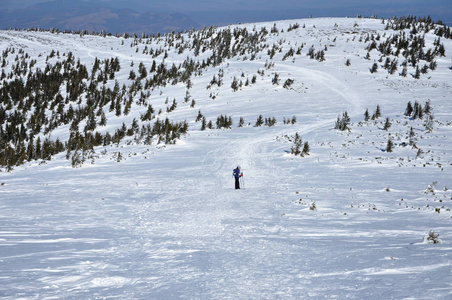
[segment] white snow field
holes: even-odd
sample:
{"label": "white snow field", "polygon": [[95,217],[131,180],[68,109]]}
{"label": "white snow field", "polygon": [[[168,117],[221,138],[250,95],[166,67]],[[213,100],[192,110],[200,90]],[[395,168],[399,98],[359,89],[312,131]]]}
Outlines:
{"label": "white snow field", "polygon": [[[155,88],[147,100],[156,110],[163,109],[159,118],[188,122],[189,132],[173,145],[147,144],[129,136],[117,144],[95,148],[95,156],[74,169],[65,152],[54,156],[50,161],[32,161],[0,173],[0,298],[5,299],[315,299],[452,299],[452,101],[452,39],[440,38],[446,50],[446,57],[437,57],[437,69],[413,79],[414,67],[408,66],[408,77],[399,76],[402,66],[393,76],[381,67],[379,51],[373,49],[368,60],[365,39],[368,34],[380,34],[382,40],[399,31],[387,30],[381,19],[324,18],[237,25],[229,27],[248,28],[248,33],[266,26],[268,33],[265,41],[269,46],[253,59],[246,53],[237,55],[215,67],[209,66],[198,76],[192,76],[189,93],[196,102],[194,107],[184,101],[187,89],[184,83]],[[162,63],[163,54],[155,58],[142,52],[145,46],[168,50],[167,65],[179,64],[188,57],[200,62],[212,54],[211,49],[197,56],[189,49],[180,54],[162,38],[160,43],[147,44],[131,39],[45,32],[0,31],[0,49],[22,49],[37,61],[35,68],[45,69],[47,55],[54,49],[62,54],[71,53],[91,70],[95,58],[119,58],[122,67],[115,78],[120,84],[130,86],[129,72],[143,62],[149,70],[154,59]],[[102,133],[130,123],[147,109],[134,103],[129,115],[116,116],[106,108],[107,125],[96,128]],[[413,119],[403,114],[409,100],[424,105],[430,101],[434,118],[432,130],[426,130],[426,119]],[[219,115],[232,116],[232,128],[200,130],[202,122],[194,122],[199,111],[214,123]],[[310,153],[302,157],[290,154],[295,132],[310,144]],[[239,164],[243,169],[245,187],[235,191],[232,171]],[[346,110],[351,119],[348,131],[334,130],[336,120]],[[312,44],[317,51],[326,49],[324,62],[308,58],[307,53]],[[53,131],[51,137],[67,140],[70,128],[66,125]],[[277,120],[276,126],[254,126],[259,115]],[[364,122],[365,109],[373,114],[379,104],[382,117]],[[224,85],[205,88],[222,69]],[[437,36],[431,31],[425,34],[426,49],[431,48]],[[301,54],[282,60],[292,46],[295,50],[303,44]],[[409,145],[410,128],[414,130],[417,149]],[[234,76],[244,85],[234,92],[231,87]],[[426,239],[430,232],[440,235],[437,244]],[[4,68],[6,74],[10,73],[16,51]],[[178,104],[174,112],[165,111],[174,98]],[[389,137],[394,143],[393,153],[385,151]],[[268,53],[274,44],[280,48],[272,59]],[[387,130],[382,130],[387,116],[393,125]],[[295,80],[289,89],[282,86],[288,78]],[[375,61],[380,66],[376,74],[369,71]],[[283,124],[291,117],[296,115],[296,124]],[[280,84],[272,84],[275,73],[279,74]],[[257,83],[244,86],[254,75]],[[243,127],[238,127],[240,116],[246,121]],[[294,30],[286,30],[295,23],[301,25]],[[279,33],[269,33],[275,23]],[[113,88],[114,79],[105,84]],[[154,121],[139,122],[140,126]]]}

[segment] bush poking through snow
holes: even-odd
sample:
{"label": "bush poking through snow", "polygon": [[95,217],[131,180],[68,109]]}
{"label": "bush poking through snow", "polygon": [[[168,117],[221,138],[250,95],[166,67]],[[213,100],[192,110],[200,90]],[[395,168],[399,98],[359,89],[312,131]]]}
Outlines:
{"label": "bush poking through snow", "polygon": [[430,230],[428,236],[427,235],[424,239],[424,242],[428,244],[437,244],[441,243],[441,240],[439,238],[439,234],[435,233],[434,231]]}
{"label": "bush poking through snow", "polygon": [[316,201],[312,202],[309,208],[311,210],[317,210],[316,203],[314,202]]}
{"label": "bush poking through snow", "polygon": [[289,79],[286,80],[283,86],[284,88],[289,89],[290,89],[291,86],[294,82],[294,80],[289,78]]}

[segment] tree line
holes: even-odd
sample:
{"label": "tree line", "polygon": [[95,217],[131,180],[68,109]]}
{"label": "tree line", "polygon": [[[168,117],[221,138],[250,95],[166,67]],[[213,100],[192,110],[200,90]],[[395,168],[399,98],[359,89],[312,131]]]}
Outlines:
{"label": "tree line", "polygon": [[[163,111],[156,112],[149,101],[152,92],[157,88],[182,83],[187,87],[185,102],[191,101],[191,106],[195,107],[195,101],[189,97],[193,76],[200,76],[209,68],[215,68],[230,58],[240,57],[244,60],[254,60],[265,54],[272,60],[277,53],[282,52],[282,42],[271,45],[267,43],[268,34],[277,35],[280,31],[274,25],[270,32],[264,27],[251,29],[236,27],[217,29],[212,27],[177,33],[173,32],[163,35],[115,35],[123,47],[129,46],[138,52],[151,57],[149,65],[141,61],[132,62],[130,66],[121,65],[118,57],[100,59],[96,57],[89,68],[70,51],[63,53],[52,49],[47,56],[32,57],[21,48],[9,47],[2,51],[0,81],[0,165],[10,169],[27,161],[42,159],[50,159],[53,155],[66,151],[67,158],[81,158],[96,146],[117,143],[126,137],[133,137],[146,143],[173,143],[189,130],[186,122],[171,122],[167,117],[163,122],[159,118]],[[445,56],[445,48],[440,38],[450,38],[450,28],[440,23],[434,23],[431,19],[395,18],[387,22],[386,28],[401,31],[388,37],[369,34],[367,40],[369,52],[376,49],[379,53],[386,69],[395,71],[398,65],[396,59],[401,55],[405,60],[402,64],[419,67],[419,72],[435,70],[435,58]],[[106,114],[116,117],[129,115],[134,105],[145,109],[131,124],[125,124],[107,133],[105,127],[109,121]],[[240,78],[234,77],[231,87],[235,92],[243,86],[256,83],[257,75],[243,82]],[[323,62],[327,48],[316,50],[312,45],[307,52],[308,57]],[[281,56],[283,61],[301,54],[304,44],[294,46]],[[425,51],[425,32],[433,31],[438,37],[432,48]],[[218,74],[214,75],[207,89],[224,84],[224,71],[219,69]],[[170,51],[181,55],[188,52],[186,59],[179,63],[166,63]],[[217,128],[230,128],[232,121],[229,117],[221,116],[215,121]],[[51,138],[53,132],[63,127],[67,128],[67,141]],[[264,119],[261,115],[256,122],[256,126],[274,126],[277,121],[273,118]],[[119,71],[130,68],[127,80],[120,83],[117,76]],[[203,129],[214,127],[212,121],[207,122],[204,116],[199,116]],[[62,34],[76,34],[82,38],[90,33],[85,31],[71,32],[67,31]],[[165,112],[170,113],[178,107],[175,99]],[[290,89],[294,79],[283,80],[284,88]],[[271,84],[280,84],[279,74],[275,72]],[[104,32],[90,34],[102,37],[113,36]],[[288,31],[299,30],[300,26],[290,24]],[[265,69],[274,67],[274,61],[266,62]],[[52,34],[61,34],[58,29],[50,29]],[[426,61],[427,69],[420,65],[420,61]],[[243,127],[244,121],[242,117],[238,125]],[[264,77],[264,70],[259,70],[258,74]],[[43,31],[36,27],[30,31]],[[197,57],[205,54],[203,59]]]}

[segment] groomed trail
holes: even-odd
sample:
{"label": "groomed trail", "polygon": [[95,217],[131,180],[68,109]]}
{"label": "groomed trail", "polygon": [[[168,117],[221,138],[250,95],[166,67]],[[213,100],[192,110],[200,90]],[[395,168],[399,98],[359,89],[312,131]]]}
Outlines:
{"label": "groomed trail", "polygon": [[[164,234],[166,242],[162,246],[161,252],[165,253],[174,247],[173,254],[167,262],[174,267],[167,269],[168,274],[162,274],[161,282],[174,281],[174,276],[193,279],[190,274],[195,271],[198,290],[182,292],[171,296],[203,298],[226,298],[231,295],[240,295],[247,298],[260,294],[272,293],[285,281],[289,286],[294,284],[292,276],[285,273],[287,264],[297,262],[284,241],[278,241],[278,233],[284,229],[284,219],[280,210],[281,202],[269,200],[274,196],[269,191],[277,192],[282,178],[287,175],[283,168],[276,166],[273,160],[274,154],[268,151],[266,143],[272,137],[253,134],[252,129],[247,139],[222,134],[200,147],[210,149],[198,166],[178,174],[184,180],[173,183],[177,188],[154,204],[147,204],[136,216],[141,220],[149,220],[140,222],[145,237],[151,237],[148,245],[155,245],[158,236]],[[245,174],[245,189],[235,190],[232,169],[240,163]],[[175,292],[165,286],[156,295]],[[169,219],[156,225],[153,220],[162,218],[162,214]],[[182,278],[178,285],[185,286]],[[189,160],[197,158],[185,157]]]}

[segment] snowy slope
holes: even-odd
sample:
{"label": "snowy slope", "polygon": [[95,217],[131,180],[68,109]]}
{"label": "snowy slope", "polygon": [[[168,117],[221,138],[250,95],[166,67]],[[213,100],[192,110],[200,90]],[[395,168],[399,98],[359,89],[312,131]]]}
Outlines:
{"label": "snowy slope", "polygon": [[[451,67],[452,39],[442,39],[448,56],[437,58],[437,69],[417,79],[389,74],[381,68],[375,74],[368,71],[380,56],[374,49],[371,59],[365,59],[368,43],[358,40],[368,34],[391,34],[380,19],[308,19],[276,22],[279,34],[270,33],[265,40],[269,46],[253,60],[246,54],[236,56],[191,78],[193,85],[188,91],[197,104],[193,107],[183,101],[188,88],[182,83],[153,89],[148,100],[156,110],[163,109],[159,118],[188,122],[190,131],[173,145],[145,144],[130,137],[117,144],[96,148],[94,158],[73,169],[64,152],[49,161],[32,161],[0,175],[0,297],[7,299],[101,298],[178,299],[302,299],[306,298],[369,299],[449,299],[452,295],[452,212],[452,152]],[[162,56],[155,58],[143,53],[144,43],[131,46],[132,40],[119,38],[33,32],[0,31],[0,48],[19,47],[38,60],[36,67],[45,68],[45,57],[54,49],[64,53],[70,51],[90,69],[95,59],[120,58],[121,70],[115,78],[122,84],[130,85],[129,72],[142,61],[149,69],[153,60],[164,61]],[[430,133],[425,127],[426,120],[413,120],[403,115],[408,101],[425,104],[429,99],[433,108],[434,124]],[[147,109],[133,103],[130,115],[117,117],[105,108],[108,124],[97,129],[104,132],[120,127],[123,122],[128,126]],[[153,48],[169,47],[165,64],[180,63],[189,56],[200,62],[212,54],[208,51],[197,56],[188,51],[180,54],[163,40]],[[200,130],[202,122],[194,122],[199,111],[214,123],[219,115],[233,116],[233,128]],[[297,132],[310,146],[310,155],[303,157],[290,155],[292,137]],[[233,189],[232,169],[238,164],[242,166],[246,188],[237,191]],[[346,110],[352,120],[349,131],[334,130],[335,121]],[[258,115],[277,118],[274,127],[254,127]],[[257,81],[234,92],[231,87],[234,77],[244,82],[257,75]],[[327,48],[324,62],[306,56],[312,44],[317,51]],[[383,114],[378,120],[363,122],[366,108],[372,115],[378,104]],[[266,27],[269,32],[274,23],[237,25],[250,31]],[[54,130],[52,138],[68,139],[68,125]],[[222,69],[223,85],[206,88]],[[439,233],[440,243],[433,244],[425,240],[430,231]],[[304,44],[301,54],[283,60],[284,54]],[[415,132],[417,150],[407,145],[411,126]],[[394,152],[385,151],[389,136],[395,142]],[[437,37],[428,32],[426,48],[431,47]],[[267,51],[277,44],[280,49],[271,60]],[[173,112],[165,112],[174,99],[179,103]],[[393,125],[386,131],[382,129],[387,116]],[[279,73],[280,85],[271,84],[275,73]],[[295,80],[290,88],[282,88],[288,78]],[[283,124],[293,116],[297,116],[296,124]],[[288,32],[289,25],[300,24],[299,28]],[[244,127],[238,127],[240,116],[246,121]],[[4,68],[9,73],[12,63]]]}

